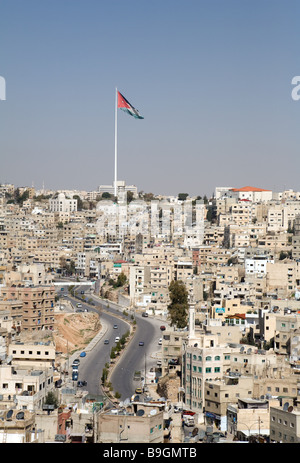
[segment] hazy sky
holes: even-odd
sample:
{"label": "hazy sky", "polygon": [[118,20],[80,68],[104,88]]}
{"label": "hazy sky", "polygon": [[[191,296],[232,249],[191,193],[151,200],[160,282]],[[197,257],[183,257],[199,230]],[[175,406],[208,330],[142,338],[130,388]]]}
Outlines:
{"label": "hazy sky", "polygon": [[0,182],[39,188],[45,183],[45,188],[96,190],[100,184],[111,184],[114,178],[114,128],[116,87],[139,111],[145,120],[137,120],[118,110],[118,178],[137,186],[139,191],[176,195],[180,192],[210,195],[216,186],[242,187],[248,185],[280,191],[285,188],[300,190],[299,122],[300,102],[291,98],[292,78],[300,74],[300,0],[15,0],[14,0],[0,0],[0,75],[6,80],[6,101],[0,101]]}

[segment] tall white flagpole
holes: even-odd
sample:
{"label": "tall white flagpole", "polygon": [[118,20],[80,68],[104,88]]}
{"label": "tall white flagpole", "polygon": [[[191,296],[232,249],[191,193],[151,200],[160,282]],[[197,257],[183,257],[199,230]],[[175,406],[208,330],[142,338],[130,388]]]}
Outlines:
{"label": "tall white flagpole", "polygon": [[115,104],[115,168],[114,187],[114,193],[116,197],[117,195],[117,102],[118,96],[117,89],[116,87]]}

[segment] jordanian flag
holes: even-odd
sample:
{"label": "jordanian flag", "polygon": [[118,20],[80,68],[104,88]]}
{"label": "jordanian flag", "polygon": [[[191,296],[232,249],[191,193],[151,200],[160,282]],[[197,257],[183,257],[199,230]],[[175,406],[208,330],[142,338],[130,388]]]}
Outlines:
{"label": "jordanian flag", "polygon": [[138,119],[145,119],[139,113],[128,101],[118,90],[118,108],[119,108],[130,115]]}

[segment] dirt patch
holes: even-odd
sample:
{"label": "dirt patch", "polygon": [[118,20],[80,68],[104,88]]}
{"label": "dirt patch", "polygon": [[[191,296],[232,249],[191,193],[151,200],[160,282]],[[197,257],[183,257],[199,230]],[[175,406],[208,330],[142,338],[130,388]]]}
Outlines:
{"label": "dirt patch", "polygon": [[53,341],[55,344],[55,351],[71,355],[73,351],[84,348],[94,337],[98,333],[101,328],[100,318],[98,314],[90,312],[84,312],[82,313],[63,313],[55,314],[54,331],[46,330],[47,331],[23,332],[20,333],[20,341],[27,342],[42,342]]}
{"label": "dirt patch", "polygon": [[91,312],[85,313],[73,313],[57,314],[55,317],[55,328],[53,334],[53,339],[56,345],[56,350],[65,354],[72,354],[72,352],[85,347],[95,336],[101,328],[99,317],[99,315]]}

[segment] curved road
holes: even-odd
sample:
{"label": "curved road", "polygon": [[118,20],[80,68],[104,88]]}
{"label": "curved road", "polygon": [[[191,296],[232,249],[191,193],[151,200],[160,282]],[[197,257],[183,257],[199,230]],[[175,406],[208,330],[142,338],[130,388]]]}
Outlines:
{"label": "curved road", "polygon": [[[111,381],[115,392],[119,392],[122,400],[129,398],[133,395],[136,387],[141,384],[133,380],[134,372],[139,370],[144,377],[145,366],[147,371],[157,363],[156,354],[162,349],[158,344],[158,340],[162,337],[162,333],[159,328],[161,324],[167,324],[151,317],[146,318],[136,315],[135,317],[137,325],[135,336],[122,354],[111,376]],[[129,325],[125,320],[117,317],[123,316],[123,309],[119,309],[117,305],[110,302],[108,307],[105,302],[93,295],[88,296],[94,301],[95,306],[91,307],[78,299],[68,296],[74,305],[81,301],[83,311],[85,309],[98,313],[103,327],[106,330],[102,337],[92,350],[87,353],[86,357],[80,358],[79,375],[78,379],[88,381],[85,387],[92,395],[102,395],[101,380],[102,372],[106,362],[110,362],[110,353],[111,349],[115,344],[115,336],[120,337],[129,330]],[[109,345],[104,344],[105,339],[109,339]],[[144,341],[144,346],[139,346],[140,341]],[[117,329],[112,328],[115,324],[119,325]],[[108,313],[101,311],[101,308],[105,309]]]}

